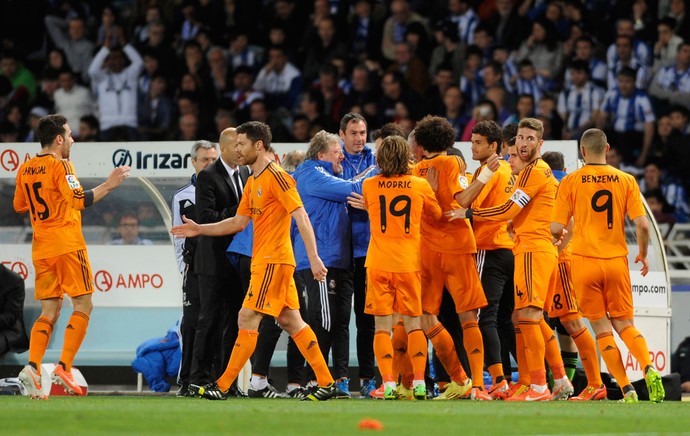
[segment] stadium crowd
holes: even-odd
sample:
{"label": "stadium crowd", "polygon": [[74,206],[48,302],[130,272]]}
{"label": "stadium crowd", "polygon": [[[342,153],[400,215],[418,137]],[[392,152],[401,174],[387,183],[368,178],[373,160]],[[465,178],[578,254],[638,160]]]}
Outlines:
{"label": "stadium crowd", "polygon": [[252,3],[232,0],[116,0],[96,3],[72,0],[32,1],[31,5],[4,1],[0,7],[3,16],[0,88],[0,139],[4,142],[35,141],[33,129],[40,117],[50,113],[65,113],[78,141],[163,140],[216,139],[221,130],[252,119],[270,124],[276,142],[306,142],[319,130],[335,131],[342,115],[351,111],[364,114],[371,132],[388,122],[398,123],[406,134],[424,114],[445,116],[456,129],[456,140],[468,140],[476,122],[490,118],[502,125],[533,115],[545,122],[545,139],[576,139],[588,126],[604,128],[615,148],[610,161],[639,177],[662,222],[687,222],[690,211],[686,198],[690,179],[682,164],[688,160],[690,85],[690,10],[687,0],[616,2],[572,0],[441,0],[435,1],[395,0],[317,1],[267,0]]}

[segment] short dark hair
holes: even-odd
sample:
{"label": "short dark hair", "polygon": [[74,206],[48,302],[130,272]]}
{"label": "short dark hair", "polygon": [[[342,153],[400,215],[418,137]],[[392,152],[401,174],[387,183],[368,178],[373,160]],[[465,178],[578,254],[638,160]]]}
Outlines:
{"label": "short dark hair", "polygon": [[552,170],[557,171],[564,171],[565,167],[565,163],[564,156],[561,152],[553,151],[548,151],[543,154],[542,158],[549,166]]}
{"label": "short dark hair", "polygon": [[518,123],[511,123],[507,125],[502,129],[502,141],[510,145],[515,145],[516,138],[518,127]]}
{"label": "short dark hair", "polygon": [[575,60],[577,61],[573,61],[570,67],[571,70],[584,72],[589,76],[590,72],[590,68],[588,62],[581,60]]}
{"label": "short dark hair", "polygon": [[93,115],[85,115],[80,118],[80,122],[84,122],[85,123],[91,128],[96,130],[100,130],[100,123],[97,117]]}
{"label": "short dark hair", "polygon": [[362,121],[366,126],[367,124],[366,120],[362,114],[354,112],[349,112],[342,117],[340,123],[340,131],[345,132],[348,124],[352,121]]}
{"label": "short dark hair", "polygon": [[484,120],[486,121],[481,121],[474,126],[472,130],[472,134],[476,134],[486,137],[488,144],[496,143],[498,149],[502,141],[502,135],[501,128],[495,121],[491,120]]}
{"label": "short dark hair", "polygon": [[619,77],[625,77],[630,78],[634,80],[636,79],[637,73],[633,68],[625,66],[626,67],[622,67],[620,71],[618,72],[616,76]]}
{"label": "short dark hair", "polygon": [[425,150],[431,152],[443,152],[454,145],[456,132],[453,127],[445,117],[433,116],[427,115],[419,122],[415,128],[415,140],[417,144]]}
{"label": "short dark hair", "polygon": [[391,122],[383,125],[380,129],[375,130],[372,134],[372,138],[375,140],[380,138],[384,139],[387,137],[396,135],[404,138],[404,134],[400,126],[396,124]]}
{"label": "short dark hair", "polygon": [[274,151],[271,147],[272,136],[270,128],[267,124],[257,121],[249,121],[238,126],[236,130],[238,134],[244,134],[254,143],[260,140],[263,142],[266,151]]}
{"label": "short dark hair", "polygon": [[42,147],[52,144],[57,135],[64,136],[66,132],[65,124],[67,124],[67,120],[64,116],[57,114],[49,115],[40,119],[36,130],[36,134]]}

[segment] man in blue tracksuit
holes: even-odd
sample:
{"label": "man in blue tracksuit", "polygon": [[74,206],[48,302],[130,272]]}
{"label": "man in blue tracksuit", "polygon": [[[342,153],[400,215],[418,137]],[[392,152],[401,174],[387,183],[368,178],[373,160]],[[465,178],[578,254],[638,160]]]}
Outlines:
{"label": "man in blue tracksuit", "polygon": [[[356,319],[357,335],[357,353],[359,369],[360,387],[363,396],[370,397],[370,392],[376,389],[373,345],[374,331],[374,317],[364,313],[365,300],[366,278],[365,260],[370,238],[369,220],[367,211],[347,207],[350,214],[352,237],[352,256],[354,260],[354,311]],[[339,135],[343,142],[343,179],[351,180],[362,176],[367,170],[376,165],[375,157],[372,149],[366,145],[367,139],[367,123],[361,114],[351,112],[341,118]]]}
{"label": "man in blue tracksuit", "polygon": [[328,270],[326,282],[314,281],[304,244],[299,237],[295,239],[294,248],[297,265],[296,272],[307,286],[308,321],[316,335],[324,357],[328,361],[329,349],[333,352],[333,375],[339,388],[348,394],[349,330],[353,291],[353,273],[350,250],[351,243],[350,224],[346,202],[352,191],[361,194],[361,181],[353,182],[342,178],[342,167],[343,155],[338,136],[321,130],[311,139],[305,161],[296,170],[294,175],[299,193],[314,230],[318,252]]}

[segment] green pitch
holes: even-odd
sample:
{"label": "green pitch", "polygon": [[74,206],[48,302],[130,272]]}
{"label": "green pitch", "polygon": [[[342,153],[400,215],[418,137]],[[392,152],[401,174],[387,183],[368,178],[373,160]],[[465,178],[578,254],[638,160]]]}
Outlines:
{"label": "green pitch", "polygon": [[[662,434],[690,432],[690,402],[643,403],[631,405],[608,402],[584,403],[484,403],[467,401],[427,402],[367,400],[342,400],[319,403],[288,400],[233,399],[221,402],[196,399],[165,397],[105,397],[95,396],[80,398],[54,397],[47,401],[32,401],[25,397],[1,396],[0,401],[0,414],[3,418],[1,434],[111,434],[242,434],[261,435],[308,434],[331,435],[364,433],[430,436],[449,434],[554,434],[573,435],[578,434],[649,433]],[[358,422],[367,418],[379,420],[384,427],[382,432],[358,429]]]}

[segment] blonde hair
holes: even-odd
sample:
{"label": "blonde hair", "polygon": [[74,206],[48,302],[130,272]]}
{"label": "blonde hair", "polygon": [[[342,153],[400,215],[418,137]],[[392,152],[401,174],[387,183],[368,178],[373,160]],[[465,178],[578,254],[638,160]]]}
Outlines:
{"label": "blonde hair", "polygon": [[287,153],[285,157],[282,161],[282,166],[285,171],[290,172],[294,172],[299,165],[305,160],[305,152],[302,150],[294,150]]}

